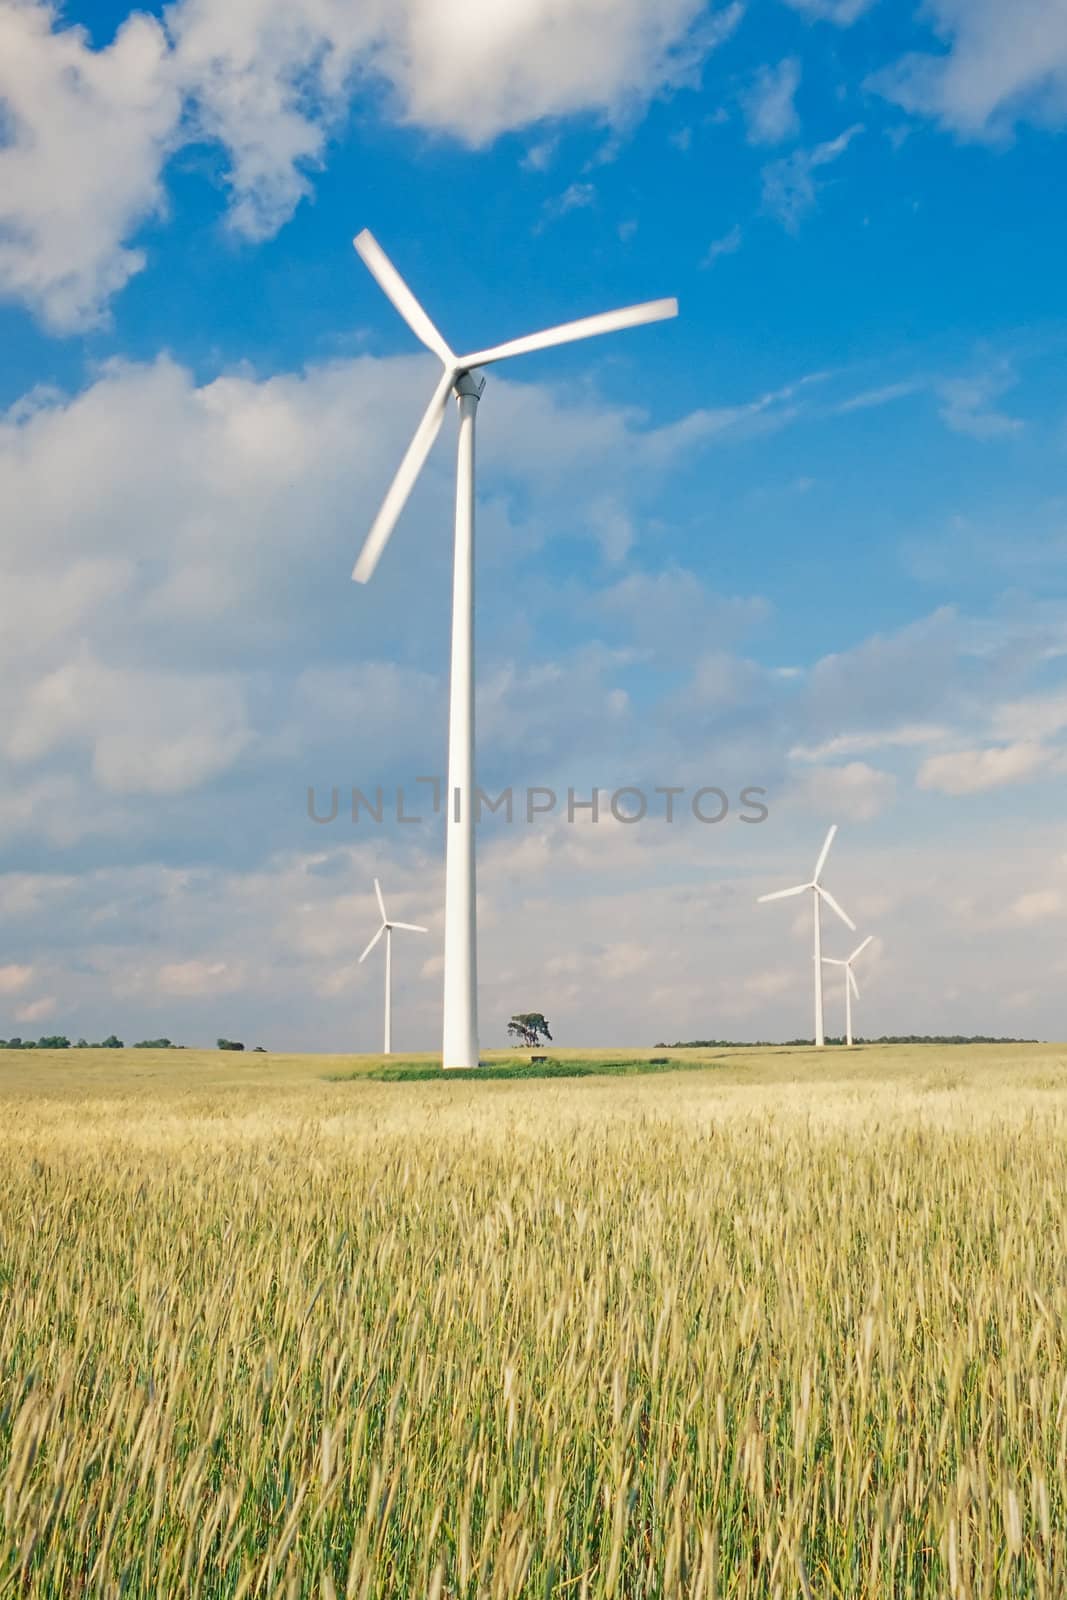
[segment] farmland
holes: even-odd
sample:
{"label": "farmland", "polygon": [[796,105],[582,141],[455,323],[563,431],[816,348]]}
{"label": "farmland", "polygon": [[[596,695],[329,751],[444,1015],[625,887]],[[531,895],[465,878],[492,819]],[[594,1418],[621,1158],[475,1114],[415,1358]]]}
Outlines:
{"label": "farmland", "polygon": [[1067,1049],[996,1046],[669,1052],[682,1070],[613,1078],[386,1083],[350,1076],[381,1059],[141,1051],[9,1052],[0,1055],[0,1596],[420,1597],[720,1597],[1063,1596],[1067,1581]]}

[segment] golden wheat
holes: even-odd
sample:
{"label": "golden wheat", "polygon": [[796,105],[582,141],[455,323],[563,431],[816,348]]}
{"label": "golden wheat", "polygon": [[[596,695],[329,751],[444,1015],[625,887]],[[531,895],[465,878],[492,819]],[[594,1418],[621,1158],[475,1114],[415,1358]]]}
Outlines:
{"label": "golden wheat", "polygon": [[0,1596],[252,1597],[635,1598],[1067,1596],[1067,1069],[1056,1051],[863,1052],[816,1066],[811,1055],[724,1057],[704,1071],[644,1079],[468,1084],[326,1083],[324,1060],[231,1062],[196,1055],[5,1059],[0,1083]]}

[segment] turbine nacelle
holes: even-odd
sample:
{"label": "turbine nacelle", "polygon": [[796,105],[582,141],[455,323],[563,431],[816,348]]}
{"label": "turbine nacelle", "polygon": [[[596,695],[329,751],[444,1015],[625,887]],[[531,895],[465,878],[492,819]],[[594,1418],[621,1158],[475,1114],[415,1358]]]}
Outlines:
{"label": "turbine nacelle", "polygon": [[845,967],[847,981],[855,997],[859,998],[859,991],[853,970],[853,964],[859,956],[872,942],[874,935],[868,935],[847,958],[836,958],[822,957],[823,964]]}
{"label": "turbine nacelle", "polygon": [[[412,332],[442,363],[443,373],[384,499],[353,570],[353,579],[362,583],[368,582],[435,442],[445,416],[449,393],[476,369],[510,357],[678,315],[678,304],[673,298],[649,302],[583,318],[466,355],[456,355],[371,234],[366,228],[353,241],[356,251]],[[480,397],[485,380],[472,380]]]}
{"label": "turbine nacelle", "polygon": [[808,892],[812,892],[824,901],[852,931],[856,931],[856,925],[828,890],[817,881],[813,880],[797,886],[758,897],[757,903],[761,903],[793,897]]}
{"label": "turbine nacelle", "polygon": [[856,925],[820,881],[820,876],[827,859],[837,828],[836,824],[830,827],[816,863],[812,879],[797,886],[758,897],[757,904],[791,897],[812,891],[825,902],[852,931],[856,931]]}
{"label": "turbine nacelle", "polygon": [[427,933],[428,929],[422,926],[388,919],[379,880],[374,878],[374,888],[382,918],[380,926],[358,959],[358,965],[362,963],[375,947],[383,936],[395,929],[399,929],[421,933]]}

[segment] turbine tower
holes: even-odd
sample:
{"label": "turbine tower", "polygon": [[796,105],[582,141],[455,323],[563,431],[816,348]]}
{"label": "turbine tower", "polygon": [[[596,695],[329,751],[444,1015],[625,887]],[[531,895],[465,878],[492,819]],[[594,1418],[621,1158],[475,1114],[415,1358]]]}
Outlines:
{"label": "turbine tower", "polygon": [[425,927],[387,919],[386,909],[379,881],[375,877],[374,886],[382,919],[381,925],[359,958],[359,965],[365,960],[384,934],[386,942],[385,953],[384,1055],[391,1054],[391,937],[394,929],[424,933],[429,932]]}
{"label": "turbine tower", "polygon": [[856,931],[854,923],[820,881],[820,876],[829,853],[837,828],[836,824],[830,827],[810,881],[797,886],[758,897],[757,904],[796,896],[811,891],[813,899],[814,946],[814,1038],[816,1047],[824,1047],[821,936],[821,901],[825,902],[852,931]]}
{"label": "turbine tower", "polygon": [[874,935],[868,935],[846,959],[822,957],[824,964],[835,965],[844,967],[846,976],[845,989],[846,1013],[846,1046],[851,1047],[853,1043],[852,1030],[852,1012],[851,1003],[853,993],[858,999],[859,991],[853,972],[853,964],[861,953],[872,941]]}
{"label": "turbine tower", "polygon": [[442,1062],[444,1069],[477,1067],[480,1061],[477,1022],[473,615],[474,553],[474,417],[486,380],[475,376],[476,369],[506,358],[605,333],[677,316],[677,300],[665,299],[591,316],[466,355],[455,354],[367,229],[354,238],[355,249],[388,298],[418,338],[442,363],[443,372],[375,519],[352,573],[355,581],[368,582],[442,426],[450,392],[459,400],[459,433],[456,490],[446,822],[444,985]]}

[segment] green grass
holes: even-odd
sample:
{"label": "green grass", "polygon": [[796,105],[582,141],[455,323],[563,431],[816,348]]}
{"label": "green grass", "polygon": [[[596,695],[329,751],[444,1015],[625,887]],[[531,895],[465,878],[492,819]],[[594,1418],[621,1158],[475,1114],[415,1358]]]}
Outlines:
{"label": "green grass", "polygon": [[681,1065],[691,1070],[704,1066],[704,1062],[683,1064],[665,1057],[650,1059],[588,1059],[571,1057],[567,1059],[546,1058],[542,1063],[529,1060],[503,1061],[489,1060],[474,1069],[451,1069],[444,1075],[440,1061],[403,1061],[345,1074],[327,1074],[327,1081],[350,1081],[361,1079],[388,1082],[440,1080],[477,1082],[498,1079],[539,1079],[599,1076],[625,1076],[679,1070]]}
{"label": "green grass", "polygon": [[242,1056],[191,1051],[0,1053],[0,1600],[171,1600],[800,1600],[805,1583],[816,1600],[1060,1600],[1067,1583],[1067,1053],[1058,1046],[665,1053],[676,1070],[645,1074],[646,1051],[553,1052],[583,1076],[545,1079],[439,1074],[433,1055],[413,1062],[439,1081],[379,1082],[384,1057]]}

